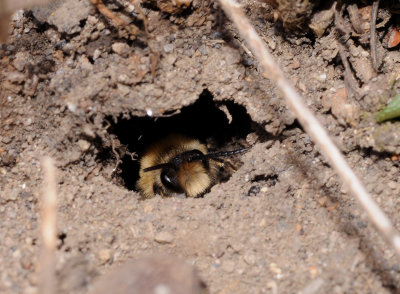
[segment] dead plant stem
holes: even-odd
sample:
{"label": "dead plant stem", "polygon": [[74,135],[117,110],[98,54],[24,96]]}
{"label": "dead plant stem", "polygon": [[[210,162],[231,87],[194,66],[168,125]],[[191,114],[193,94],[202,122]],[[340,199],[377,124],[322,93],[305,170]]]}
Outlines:
{"label": "dead plant stem", "polygon": [[377,47],[376,28],[376,21],[378,12],[379,4],[379,0],[375,0],[373,3],[371,12],[370,21],[370,47],[371,59],[373,67],[376,72],[378,72],[379,64],[378,65]]}
{"label": "dead plant stem", "polygon": [[39,290],[40,294],[55,294],[57,286],[55,268],[55,256],[57,235],[56,230],[57,195],[56,188],[55,169],[53,161],[51,158],[47,157],[42,160],[42,166],[44,173],[44,183],[41,201],[41,230],[42,244],[39,262],[40,273]]}

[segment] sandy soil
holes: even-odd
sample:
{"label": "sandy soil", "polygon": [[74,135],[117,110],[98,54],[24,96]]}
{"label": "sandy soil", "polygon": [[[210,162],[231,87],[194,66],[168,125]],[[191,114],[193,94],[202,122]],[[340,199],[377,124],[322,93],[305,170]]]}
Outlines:
{"label": "sandy soil", "polygon": [[[262,72],[235,30],[213,4],[202,9],[202,1],[196,1],[182,14],[168,14],[151,5],[144,7],[152,40],[147,39],[140,19],[124,1],[109,1],[109,8],[122,13],[141,28],[141,32],[135,37],[125,28],[114,25],[85,0],[57,1],[50,6],[17,13],[13,18],[11,34],[7,43],[1,46],[0,139],[0,293],[38,293],[38,259],[41,243],[39,236],[39,210],[43,179],[40,161],[45,154],[54,158],[58,169],[58,234],[57,269],[60,293],[87,293],[104,273],[112,271],[127,261],[148,255],[165,254],[179,257],[194,265],[210,293],[396,293],[400,287],[400,267],[393,252],[371,226],[364,212],[342,186],[335,174],[303,131],[271,82],[262,78]],[[397,121],[376,124],[375,115],[398,92],[400,85],[400,53],[383,45],[378,48],[381,64],[378,75],[372,69],[368,45],[355,35],[348,38],[346,51],[358,88],[353,95],[346,93],[343,67],[338,51],[337,35],[331,25],[320,38],[309,31],[289,33],[273,18],[273,10],[262,2],[246,1],[243,5],[247,14],[290,79],[322,122],[375,199],[400,229],[399,168],[400,139]],[[229,179],[215,186],[203,198],[159,197],[143,201],[135,188],[138,173],[138,157],[149,144],[168,133],[185,133],[201,140],[214,150],[230,150],[240,147],[250,147],[250,151],[232,160],[238,169]],[[388,33],[397,20],[394,16],[378,29],[378,39],[385,45]],[[377,23],[384,21],[391,9],[382,7]],[[159,57],[155,71],[153,60],[158,53]]]}

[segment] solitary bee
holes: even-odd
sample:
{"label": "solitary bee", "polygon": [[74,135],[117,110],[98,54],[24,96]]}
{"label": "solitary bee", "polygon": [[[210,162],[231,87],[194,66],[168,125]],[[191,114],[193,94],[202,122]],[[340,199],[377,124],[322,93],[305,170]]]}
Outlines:
{"label": "solitary bee", "polygon": [[142,156],[140,162],[139,179],[137,183],[137,188],[142,194],[144,198],[151,198],[158,194],[164,197],[170,196],[174,193],[185,193],[187,197],[198,197],[204,195],[218,179],[219,172],[222,161],[220,157],[233,155],[249,150],[246,148],[230,151],[216,152],[208,153],[207,147],[197,140],[181,135],[171,135],[148,148]]}

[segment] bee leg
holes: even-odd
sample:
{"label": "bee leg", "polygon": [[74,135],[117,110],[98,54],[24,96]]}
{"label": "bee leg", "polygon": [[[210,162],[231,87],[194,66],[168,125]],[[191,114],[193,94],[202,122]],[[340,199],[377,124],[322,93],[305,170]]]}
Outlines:
{"label": "bee leg", "polygon": [[162,198],[167,198],[170,196],[166,194],[162,191],[160,191],[159,194],[160,194]]}
{"label": "bee leg", "polygon": [[159,195],[163,198],[166,198],[170,196],[163,188],[155,183],[153,186],[153,188],[154,194],[158,194]]}
{"label": "bee leg", "polygon": [[153,191],[156,196],[157,194],[162,196],[163,192],[161,187],[155,183],[154,183],[153,187]]}
{"label": "bee leg", "polygon": [[220,168],[226,168],[226,167],[230,169],[232,173],[237,171],[237,169],[232,163],[229,159],[224,159],[226,160],[216,159],[218,158],[214,159],[213,159]]}

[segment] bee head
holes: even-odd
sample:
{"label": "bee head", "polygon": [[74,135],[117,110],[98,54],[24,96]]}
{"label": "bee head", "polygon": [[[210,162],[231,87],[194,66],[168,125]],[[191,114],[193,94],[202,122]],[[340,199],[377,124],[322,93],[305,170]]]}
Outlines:
{"label": "bee head", "polygon": [[208,164],[207,160],[202,160],[204,154],[200,150],[194,149],[195,150],[186,151],[179,154],[170,160],[168,163],[153,167],[153,168],[157,167],[161,168],[161,183],[167,188],[177,193],[181,193],[185,192],[181,185],[181,181],[179,180],[180,170],[183,166],[192,162],[201,161],[206,167]]}
{"label": "bee head", "polygon": [[143,169],[143,172],[147,172],[159,169],[161,169],[160,179],[163,185],[168,189],[177,193],[187,192],[182,185],[182,170],[186,166],[194,166],[188,170],[192,170],[192,175],[199,171],[194,167],[198,161],[197,168],[200,163],[204,168],[204,170],[209,170],[209,159],[215,159],[219,157],[230,156],[247,151],[247,148],[237,150],[219,152],[215,152],[204,154],[200,151],[196,149],[183,152],[179,154],[174,157],[168,162],[157,165]]}
{"label": "bee head", "polygon": [[208,162],[201,151],[194,149],[195,150],[186,151],[181,153],[174,157],[167,163],[157,165],[144,169],[143,172],[153,171],[154,170],[161,169],[161,173],[160,178],[163,185],[167,188],[177,193],[185,192],[180,183],[179,178],[179,171],[183,165],[189,163],[193,162],[200,161],[206,166],[208,165]]}

